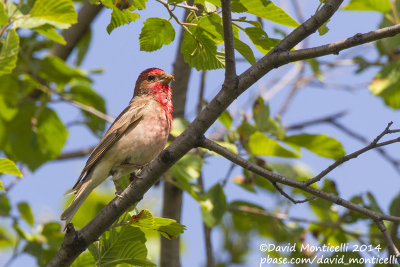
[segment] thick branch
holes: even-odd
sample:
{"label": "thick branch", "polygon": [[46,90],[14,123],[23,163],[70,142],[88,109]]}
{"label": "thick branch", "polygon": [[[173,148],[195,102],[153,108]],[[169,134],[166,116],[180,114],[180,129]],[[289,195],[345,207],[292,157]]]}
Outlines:
{"label": "thick branch", "polygon": [[51,51],[51,54],[65,60],[67,59],[77,44],[89,29],[91,24],[98,14],[102,9],[102,5],[94,5],[90,4],[89,0],[86,0],[83,4],[78,14],[78,20],[77,24],[72,25],[71,27],[63,32],[63,36],[66,42],[66,45],[55,44]]}
{"label": "thick branch", "polygon": [[230,0],[221,0],[222,9],[223,29],[224,36],[225,56],[225,83],[234,83],[236,79],[236,67],[235,62],[234,43],[232,27],[231,9],[231,5]]}
{"label": "thick branch", "polygon": [[[179,42],[177,49],[177,52],[173,67],[173,71],[175,75],[175,79],[171,85],[174,90],[173,98],[172,99],[174,106],[174,117],[184,118],[186,103],[186,99],[188,84],[191,72],[191,68],[184,60],[183,54],[181,52],[181,48],[184,35],[184,29],[181,27]],[[183,195],[183,191],[170,183],[165,181],[163,191],[163,201],[162,216],[164,217],[173,219],[180,223],[181,219]],[[161,236],[160,265],[162,267],[180,267],[180,241],[179,237],[175,239],[169,240]],[[189,14],[189,10],[185,10],[183,19],[184,21]]]}

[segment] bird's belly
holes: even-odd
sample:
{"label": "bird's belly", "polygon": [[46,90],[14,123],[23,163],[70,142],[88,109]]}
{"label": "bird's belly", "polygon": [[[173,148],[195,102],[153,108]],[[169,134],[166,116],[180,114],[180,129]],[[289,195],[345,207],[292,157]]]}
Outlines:
{"label": "bird's belly", "polygon": [[165,147],[169,132],[169,125],[164,112],[160,114],[156,115],[148,115],[141,120],[136,127],[134,127],[126,132],[107,153],[112,155],[115,163],[114,167],[124,163],[128,163],[139,166],[142,166],[148,163],[157,156],[164,147]]}

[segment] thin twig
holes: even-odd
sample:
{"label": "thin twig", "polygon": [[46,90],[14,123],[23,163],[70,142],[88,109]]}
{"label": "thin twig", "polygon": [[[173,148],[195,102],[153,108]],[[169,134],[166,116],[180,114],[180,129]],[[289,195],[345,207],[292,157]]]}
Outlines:
{"label": "thin twig", "polygon": [[87,112],[93,115],[110,123],[114,122],[114,118],[98,110],[93,107],[86,105],[77,101],[71,99],[62,95],[60,95],[61,99],[67,102],[68,102],[82,110]]}
{"label": "thin twig", "polygon": [[387,243],[389,249],[390,255],[392,255],[396,257],[398,263],[400,263],[400,253],[393,241],[388,230],[384,224],[382,220],[374,220],[374,221],[378,228],[382,233]]}
{"label": "thin twig", "polygon": [[230,83],[234,83],[237,78],[236,71],[235,59],[234,46],[234,42],[232,26],[231,7],[230,0],[221,0],[222,13],[223,29],[224,36],[225,56],[225,78],[224,85]]}
{"label": "thin twig", "polygon": [[200,86],[199,95],[197,107],[197,115],[201,112],[203,104],[204,95],[205,89],[205,84],[207,71],[202,71],[201,77],[201,81]]}
{"label": "thin twig", "polygon": [[400,24],[396,24],[398,25],[391,26],[368,32],[363,34],[359,33],[349,38],[339,41],[316,47],[291,51],[287,51],[286,53],[281,53],[277,56],[284,64],[295,61],[318,57],[330,54],[338,54],[342,50],[362,44],[378,40],[383,38],[390,37],[394,36],[400,33]]}
{"label": "thin twig", "polygon": [[[182,8],[187,9],[193,11],[199,12],[199,9],[195,6],[186,5],[180,4],[171,4],[171,5]],[[168,5],[168,2],[160,0],[155,0],[164,5]]]}
{"label": "thin twig", "polygon": [[400,222],[400,217],[393,216],[379,213],[368,209],[358,205],[332,194],[327,193],[323,191],[308,185],[304,182],[295,180],[267,170],[257,165],[252,163],[245,159],[233,153],[227,149],[212,141],[204,137],[198,141],[198,145],[216,153],[224,157],[240,166],[265,178],[272,182],[276,182],[300,189],[314,195],[332,202],[356,212],[363,214],[370,218],[374,220],[379,220],[396,221]]}
{"label": "thin twig", "polygon": [[155,0],[157,1],[164,5],[167,10],[172,18],[180,25],[189,33],[193,35],[187,26],[197,26],[197,24],[188,23],[184,22],[181,22],[179,19],[173,12],[170,8],[168,3],[160,0]]}
{"label": "thin twig", "polygon": [[222,187],[226,187],[225,186],[227,183],[232,173],[236,166],[234,163],[232,163],[227,172],[224,179],[223,179],[222,183]]}
{"label": "thin twig", "polygon": [[[331,120],[333,121],[329,121],[329,123],[339,129],[345,133],[349,136],[365,144],[369,144],[370,142],[368,139],[356,132],[352,130],[340,123],[335,119]],[[376,148],[376,151],[381,154],[381,156],[389,162],[394,168],[399,174],[400,172],[400,161],[396,159],[391,156],[382,148]],[[388,133],[394,133],[393,130],[389,130]]]}
{"label": "thin twig", "polygon": [[297,204],[308,202],[314,200],[318,198],[315,196],[311,197],[301,200],[297,200],[293,198],[285,192],[284,191],[281,187],[278,186],[276,182],[272,182],[273,185],[279,193],[292,202],[292,203]]}
{"label": "thin twig", "polygon": [[[133,204],[141,200],[143,196],[177,160],[181,158],[196,145],[202,144],[205,140],[199,140],[217,119],[220,114],[241,94],[245,91],[259,79],[274,68],[281,66],[287,62],[287,54],[290,49],[313,33],[337,11],[343,0],[327,0],[318,12],[282,40],[278,46],[259,61],[250,67],[238,77],[238,83],[223,87],[181,135],[176,138],[173,142],[142,170],[142,179],[136,179],[116,198],[111,201],[84,227],[76,232],[71,225],[67,225],[67,231],[60,249],[49,263],[49,267],[69,266],[93,242],[97,240],[102,233]],[[217,146],[219,150],[223,150],[226,158],[231,158],[236,162],[250,170],[260,174],[268,179],[291,186],[301,188],[305,191],[358,212],[365,214],[371,218],[395,221],[400,221],[398,217],[381,214],[359,206],[336,196],[306,185],[302,182],[270,172],[260,167],[250,164],[242,158],[236,158],[237,156],[223,147]],[[306,57],[315,57],[311,53]]]}
{"label": "thin twig", "polygon": [[306,181],[305,180],[305,184],[310,185],[321,180],[324,177],[333,170],[347,161],[357,157],[362,154],[372,149],[373,149],[391,144],[398,142],[400,142],[400,137],[387,141],[379,143],[378,142],[383,136],[390,133],[389,131],[389,127],[393,124],[393,122],[389,122],[387,126],[384,131],[383,131],[367,146],[361,149],[350,154],[344,156],[340,158],[313,178],[310,179]]}
{"label": "thin twig", "polygon": [[59,155],[56,159],[57,160],[61,160],[72,159],[82,157],[84,157],[90,154],[94,148],[95,147],[87,147],[89,148],[85,148],[74,151],[69,152],[65,152]]}

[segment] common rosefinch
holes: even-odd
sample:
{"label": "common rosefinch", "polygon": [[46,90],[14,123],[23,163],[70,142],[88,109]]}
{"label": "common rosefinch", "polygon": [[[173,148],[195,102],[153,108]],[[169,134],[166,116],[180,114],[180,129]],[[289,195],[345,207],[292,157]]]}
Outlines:
{"label": "common rosefinch", "polygon": [[121,177],[147,164],[158,155],[165,146],[171,128],[173,107],[171,99],[172,93],[169,83],[175,76],[167,74],[162,70],[157,68],[151,68],[143,71],[139,76],[136,82],[133,97],[128,106],[115,120],[99,143],[94,149],[90,155],[82,172],[78,180],[71,191],[76,194],[68,208],[63,213],[60,218],[68,224],[91,191],[111,175],[114,182]]}

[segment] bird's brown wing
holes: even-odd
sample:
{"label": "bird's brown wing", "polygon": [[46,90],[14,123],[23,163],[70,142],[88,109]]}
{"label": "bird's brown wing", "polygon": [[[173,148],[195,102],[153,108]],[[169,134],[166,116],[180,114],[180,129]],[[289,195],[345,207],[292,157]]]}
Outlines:
{"label": "bird's brown wing", "polygon": [[131,101],[129,105],[123,111],[115,120],[99,143],[94,149],[91,153],[82,172],[73,188],[73,189],[83,180],[85,175],[89,172],[102,157],[109,148],[129,129],[134,127],[138,124],[141,119],[143,115],[143,111],[148,101],[147,99],[142,99],[135,101]]}

